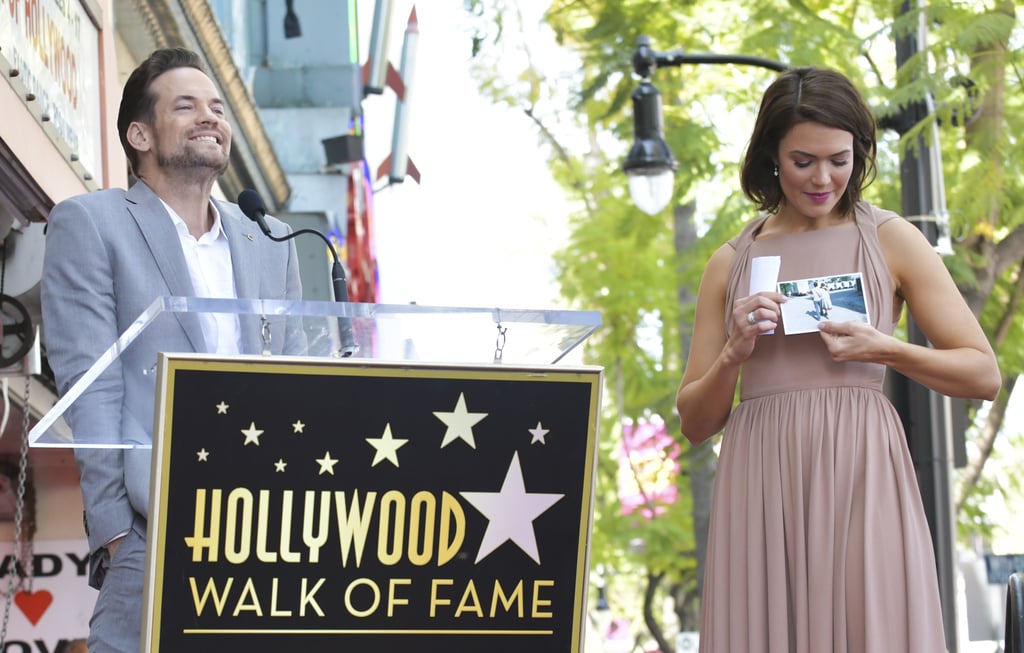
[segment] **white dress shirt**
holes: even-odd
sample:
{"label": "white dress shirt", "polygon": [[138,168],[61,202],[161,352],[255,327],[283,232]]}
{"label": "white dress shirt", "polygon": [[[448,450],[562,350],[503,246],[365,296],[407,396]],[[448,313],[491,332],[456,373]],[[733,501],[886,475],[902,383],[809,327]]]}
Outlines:
{"label": "white dress shirt", "polygon": [[[190,234],[187,226],[182,219],[168,204],[164,204],[177,230],[182,249],[190,274],[196,297],[223,298],[237,298],[235,286],[229,244],[221,222],[221,217],[215,205],[211,201],[210,205],[214,215],[214,221],[210,230],[197,239]],[[240,330],[237,314],[219,313],[204,313],[199,316],[208,351],[204,353],[239,354]]]}

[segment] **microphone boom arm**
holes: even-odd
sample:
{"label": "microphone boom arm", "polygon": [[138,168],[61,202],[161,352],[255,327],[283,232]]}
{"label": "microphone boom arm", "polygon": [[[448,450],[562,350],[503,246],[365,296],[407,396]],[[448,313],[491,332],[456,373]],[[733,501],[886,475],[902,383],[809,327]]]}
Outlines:
{"label": "microphone boom arm", "polygon": [[[331,278],[335,302],[349,303],[346,277],[343,266],[334,246],[324,234],[314,229],[305,228],[294,231],[284,236],[274,236],[265,220],[266,210],[261,197],[254,190],[246,189],[239,195],[238,204],[244,214],[258,224],[261,230],[267,237],[276,242],[283,242],[304,234],[312,234],[323,240],[332,257]],[[352,323],[350,318],[339,318],[340,353],[341,357],[351,357],[357,349],[355,343]]]}

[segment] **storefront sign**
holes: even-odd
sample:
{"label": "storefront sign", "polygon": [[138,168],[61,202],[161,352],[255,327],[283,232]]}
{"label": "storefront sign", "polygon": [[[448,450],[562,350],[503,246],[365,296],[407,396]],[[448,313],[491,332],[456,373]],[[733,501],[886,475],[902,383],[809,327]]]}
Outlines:
{"label": "storefront sign", "polygon": [[30,552],[23,553],[21,560],[15,560],[12,542],[0,542],[0,600],[10,603],[0,609],[6,609],[8,616],[3,649],[4,653],[39,653],[56,651],[61,643],[88,636],[88,623],[98,592],[87,585],[88,543],[82,539],[35,541]]}
{"label": "storefront sign", "polygon": [[0,0],[0,65],[3,75],[68,162],[84,180],[90,181],[101,172],[101,151],[99,31],[93,17],[97,11],[92,0]]}

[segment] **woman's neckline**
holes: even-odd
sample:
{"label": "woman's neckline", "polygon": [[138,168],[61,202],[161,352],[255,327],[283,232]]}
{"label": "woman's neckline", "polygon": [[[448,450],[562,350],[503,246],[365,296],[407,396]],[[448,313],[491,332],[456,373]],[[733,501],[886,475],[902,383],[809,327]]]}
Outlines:
{"label": "woman's neckline", "polygon": [[814,229],[787,231],[779,231],[766,234],[761,233],[765,226],[773,216],[765,216],[756,227],[751,235],[754,242],[759,242],[787,236],[798,236],[811,234],[826,233],[832,230],[844,228],[856,225],[856,219],[853,215],[845,221]]}

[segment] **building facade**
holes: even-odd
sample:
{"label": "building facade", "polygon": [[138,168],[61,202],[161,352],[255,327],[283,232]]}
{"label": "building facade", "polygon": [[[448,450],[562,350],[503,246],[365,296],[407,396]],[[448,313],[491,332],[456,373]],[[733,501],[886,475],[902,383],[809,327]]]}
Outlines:
{"label": "building facade", "polygon": [[[36,642],[53,651],[61,641],[84,636],[95,592],[85,586],[85,544],[77,471],[70,448],[25,448],[26,430],[57,401],[47,365],[39,301],[46,218],[54,204],[71,196],[130,183],[115,123],[123,80],[155,48],[180,45],[198,52],[226,104],[233,135],[230,165],[214,194],[233,201],[242,189],[256,189],[272,213],[298,228],[310,228],[330,234],[338,252],[372,281],[376,263],[348,256],[347,233],[353,223],[369,238],[368,193],[362,161],[329,161],[324,140],[357,134],[361,86],[356,44],[355,3],[311,3],[300,16],[303,37],[284,29],[292,2],[271,0],[0,0],[0,211],[0,309],[3,315],[3,340],[0,355],[3,400],[2,431],[0,435],[0,546],[4,553],[3,578],[12,582],[3,592],[11,617],[0,637],[4,650],[37,650]],[[305,299],[331,299],[329,253],[320,239],[299,239]],[[371,286],[352,299],[373,300],[375,290]],[[18,488],[23,453],[27,480]],[[12,555],[16,538],[20,545],[17,568]]]}

